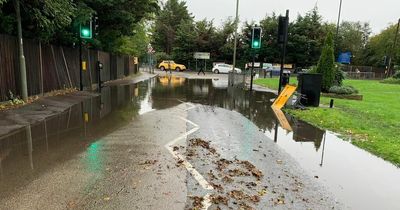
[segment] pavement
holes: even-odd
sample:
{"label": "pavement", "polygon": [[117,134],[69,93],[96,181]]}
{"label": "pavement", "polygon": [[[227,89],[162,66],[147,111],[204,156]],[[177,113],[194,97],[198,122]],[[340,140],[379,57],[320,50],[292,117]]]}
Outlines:
{"label": "pavement", "polygon": [[[81,103],[86,100],[99,96],[99,94],[95,92],[81,91],[70,93],[65,95],[51,96],[42,97],[30,104],[14,109],[4,111],[0,111],[0,137],[10,134],[30,124],[34,124],[61,113],[65,112],[73,106]],[[113,86],[120,85],[133,84],[158,76],[155,74],[149,74],[144,72],[136,76],[107,82],[103,85],[108,86]]]}

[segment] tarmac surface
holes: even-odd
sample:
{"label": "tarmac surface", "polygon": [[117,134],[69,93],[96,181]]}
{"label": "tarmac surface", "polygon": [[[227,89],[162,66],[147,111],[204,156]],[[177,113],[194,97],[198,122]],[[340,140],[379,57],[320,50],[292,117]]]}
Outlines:
{"label": "tarmac surface", "polygon": [[[194,80],[195,87],[178,77],[173,78],[159,74],[160,78],[136,84],[105,87],[99,95],[87,98],[53,113],[50,117],[34,118],[29,125],[21,122],[21,127],[6,135],[0,135],[0,209],[342,209],[341,203],[321,185],[301,168],[299,164],[270,139],[264,133],[256,124],[238,112],[212,106],[202,99],[211,97],[222,98],[218,93],[212,91],[204,80]],[[226,75],[211,75],[212,80],[217,89],[227,82]],[[238,102],[232,101],[231,106],[240,106]],[[193,73],[185,78],[198,78]],[[191,89],[191,94],[183,93],[183,91]],[[221,101],[215,100],[215,103],[228,103]]]}

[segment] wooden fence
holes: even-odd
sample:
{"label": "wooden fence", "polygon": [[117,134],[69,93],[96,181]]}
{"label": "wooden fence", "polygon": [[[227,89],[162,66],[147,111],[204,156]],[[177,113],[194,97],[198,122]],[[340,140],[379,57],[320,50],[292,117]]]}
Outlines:
{"label": "wooden fence", "polygon": [[358,79],[371,80],[375,80],[384,79],[385,77],[385,70],[384,68],[380,68],[368,66],[355,66],[347,65],[343,65],[342,64],[341,69],[347,73],[347,77],[350,79]]}
{"label": "wooden fence", "polygon": [[[27,76],[28,94],[31,96],[69,87],[79,88],[80,84],[79,71],[80,71],[79,62],[79,48],[73,48],[51,45],[45,45],[33,40],[24,40],[24,48],[27,70]],[[101,80],[106,81],[118,79],[137,72],[138,68],[133,62],[133,58],[125,55],[117,55],[95,50],[91,50],[83,49],[82,54],[83,61],[87,61],[87,71],[83,71],[83,76],[82,80],[85,89],[91,89],[91,86],[98,83],[98,72],[96,69],[96,61],[103,63],[103,70],[101,73]],[[18,52],[18,46],[16,37],[5,35],[0,35],[0,101],[8,100],[10,92],[15,95],[20,95],[21,91],[20,86],[20,80]]]}

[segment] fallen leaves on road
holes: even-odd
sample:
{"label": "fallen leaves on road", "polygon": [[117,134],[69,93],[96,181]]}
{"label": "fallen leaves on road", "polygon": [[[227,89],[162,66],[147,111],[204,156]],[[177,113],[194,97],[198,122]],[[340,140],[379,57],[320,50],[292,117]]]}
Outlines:
{"label": "fallen leaves on road", "polygon": [[141,165],[153,165],[158,162],[156,161],[158,160],[146,160],[145,162],[138,164]]}
{"label": "fallen leaves on road", "polygon": [[193,201],[193,208],[194,210],[198,210],[203,208],[203,203],[204,199],[203,197],[195,196],[190,196],[190,197]]}
{"label": "fallen leaves on road", "polygon": [[[232,209],[240,209],[249,210],[256,209],[251,205],[256,205],[261,201],[261,197],[265,195],[267,192],[265,188],[261,186],[261,180],[264,176],[262,172],[253,164],[246,160],[239,160],[237,159],[231,160],[220,158],[221,155],[217,153],[215,149],[211,147],[209,142],[198,138],[189,140],[189,146],[186,151],[186,156],[192,160],[198,160],[197,164],[206,165],[217,170],[210,170],[207,174],[207,180],[214,189],[216,194],[211,195],[210,199],[213,204],[217,205],[216,209],[221,209],[219,205],[225,205]],[[197,206],[193,205],[194,209]]]}
{"label": "fallen leaves on road", "polygon": [[194,146],[200,146],[208,150],[213,154],[217,153],[216,152],[216,150],[214,148],[210,147],[210,143],[205,141],[201,139],[194,139],[190,140],[190,141],[193,147]]}
{"label": "fallen leaves on road", "polygon": [[214,204],[221,204],[228,205],[229,198],[224,196],[218,195],[211,195],[210,198],[211,198],[211,202]]}

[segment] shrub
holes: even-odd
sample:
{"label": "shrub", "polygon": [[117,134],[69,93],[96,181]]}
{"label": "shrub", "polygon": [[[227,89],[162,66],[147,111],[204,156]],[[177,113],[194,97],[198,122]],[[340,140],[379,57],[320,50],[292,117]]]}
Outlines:
{"label": "shrub", "polygon": [[329,89],[329,93],[339,94],[342,95],[346,95],[357,94],[358,92],[358,90],[351,86],[333,86]]}
{"label": "shrub", "polygon": [[393,76],[394,79],[399,79],[400,81],[400,71],[396,71],[394,75]]}
{"label": "shrub", "polygon": [[334,52],[334,45],[333,36],[331,32],[327,35],[317,67],[316,71],[321,74],[323,75],[322,84],[322,90],[325,92],[329,91],[329,90],[334,84],[335,79]]}
{"label": "shrub", "polygon": [[335,73],[334,86],[342,86],[343,82],[344,78],[345,80],[346,74],[346,73],[340,69],[339,65],[335,70]]}
{"label": "shrub", "polygon": [[392,78],[388,78],[386,79],[381,81],[381,83],[392,84],[400,84],[400,79],[398,79],[391,77]]}

